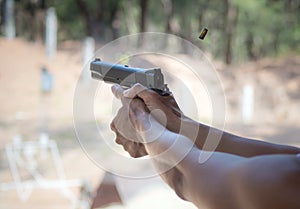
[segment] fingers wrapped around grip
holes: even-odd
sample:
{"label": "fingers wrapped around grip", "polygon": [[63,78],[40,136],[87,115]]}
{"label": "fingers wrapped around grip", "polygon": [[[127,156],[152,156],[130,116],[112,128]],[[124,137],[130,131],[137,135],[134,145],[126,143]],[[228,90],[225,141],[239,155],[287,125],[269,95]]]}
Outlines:
{"label": "fingers wrapped around grip", "polygon": [[113,122],[110,124],[111,130],[115,132],[116,136],[115,142],[118,144],[123,146],[124,150],[128,152],[129,153],[131,157],[137,158],[142,157],[148,155],[148,154],[143,144],[138,142],[133,141],[130,139],[125,138],[122,134],[119,133],[115,126],[114,122]]}
{"label": "fingers wrapped around grip", "polygon": [[[179,131],[180,127],[180,119],[186,117],[182,112],[179,107],[175,99],[172,95],[168,96],[162,96],[157,93],[154,91],[145,87],[140,84],[136,84],[129,89],[128,89],[123,92],[123,97],[130,99],[136,98],[140,98],[143,101],[147,108],[150,112],[154,111],[159,110],[164,113],[167,119],[167,128],[172,131],[177,132]],[[163,123],[163,122],[162,118],[153,115],[155,119],[161,123]]]}
{"label": "fingers wrapped around grip", "polygon": [[138,83],[134,85],[129,89],[125,90],[123,93],[124,97],[129,98],[134,98],[138,97],[142,99],[143,101],[147,101],[158,98],[160,95],[158,94],[154,91]]}
{"label": "fingers wrapped around grip", "polygon": [[[154,134],[158,131],[151,132],[153,124],[162,129],[166,128],[174,132],[178,133],[181,126],[181,118],[185,117],[178,106],[173,96],[162,96],[152,90],[145,87],[140,84],[136,84],[129,89],[125,90],[119,85],[112,85],[112,92],[117,99],[120,99],[123,105],[119,110],[112,122],[111,128],[116,134],[116,142],[121,145],[129,152],[131,156],[140,156],[134,152],[136,148],[144,147],[142,153],[145,154],[145,148],[142,144],[146,142],[154,141],[157,134]],[[141,135],[142,133],[145,139],[145,134],[151,135],[148,140],[144,139]]]}

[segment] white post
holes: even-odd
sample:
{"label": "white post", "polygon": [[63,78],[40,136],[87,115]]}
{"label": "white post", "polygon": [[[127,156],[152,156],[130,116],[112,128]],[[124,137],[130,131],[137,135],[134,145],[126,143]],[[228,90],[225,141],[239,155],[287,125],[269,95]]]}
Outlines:
{"label": "white post", "polygon": [[6,38],[10,40],[15,38],[16,33],[15,29],[14,14],[14,0],[6,0],[5,9],[5,34]]}
{"label": "white post", "polygon": [[242,114],[242,119],[243,123],[248,124],[252,122],[254,109],[254,90],[253,86],[248,84],[243,87],[242,94],[241,104]]}
{"label": "white post", "polygon": [[83,43],[83,74],[82,78],[83,82],[88,84],[90,80],[90,74],[89,67],[89,63],[94,56],[95,48],[95,42],[93,38],[91,37],[86,37]]}
{"label": "white post", "polygon": [[45,36],[46,53],[49,58],[51,58],[55,55],[57,46],[57,20],[56,15],[55,8],[52,7],[48,9],[46,13],[46,32]]}

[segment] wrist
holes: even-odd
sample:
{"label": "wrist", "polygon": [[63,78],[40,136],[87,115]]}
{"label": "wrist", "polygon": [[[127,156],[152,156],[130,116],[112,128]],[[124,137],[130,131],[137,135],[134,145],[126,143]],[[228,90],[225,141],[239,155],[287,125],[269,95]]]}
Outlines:
{"label": "wrist", "polygon": [[144,140],[144,141],[148,141],[144,145],[149,155],[158,155],[162,153],[168,149],[173,144],[174,134],[177,134],[165,129],[166,130],[153,140],[149,140],[149,136],[144,135],[142,136]]}
{"label": "wrist", "polygon": [[196,148],[195,144],[189,139],[186,137],[182,135],[167,130],[161,137],[154,141],[145,145],[145,147],[147,151],[151,157],[152,160],[163,163],[169,167],[170,168],[177,167],[182,161],[190,152],[194,148]]}
{"label": "wrist", "polygon": [[189,118],[182,118],[180,123],[180,128],[178,132],[180,134],[185,136],[190,139],[190,140],[195,141],[197,140],[200,130],[201,124]]}
{"label": "wrist", "polygon": [[156,121],[157,120],[150,115],[149,115],[148,119],[144,121],[146,125],[143,125],[143,128],[139,129],[138,130],[139,134],[141,137],[141,142],[145,144],[151,143],[156,141],[162,137],[166,132],[170,132],[167,128],[158,122]]}
{"label": "wrist", "polygon": [[207,137],[211,127],[195,121],[189,118],[183,118],[181,121],[181,126],[180,131],[179,133],[185,136],[191,140],[196,144],[199,149],[202,149]]}

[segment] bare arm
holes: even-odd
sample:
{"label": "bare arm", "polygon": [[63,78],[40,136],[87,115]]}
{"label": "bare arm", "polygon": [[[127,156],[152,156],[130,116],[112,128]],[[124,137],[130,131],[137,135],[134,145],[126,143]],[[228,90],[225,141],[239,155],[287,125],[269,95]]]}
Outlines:
{"label": "bare arm", "polygon": [[247,159],[246,161],[238,166],[233,170],[234,188],[235,193],[240,205],[244,205],[253,208],[263,209],[264,208],[275,208],[273,209],[288,208],[292,209],[300,208],[300,201],[299,197],[300,193],[300,158],[295,155],[268,155],[266,156],[261,156]]}
{"label": "bare arm", "polygon": [[[214,137],[207,139],[207,135],[210,130],[214,133],[215,137],[220,135],[221,139],[216,149],[216,151],[247,157],[269,154],[295,154],[300,153],[300,149],[296,147],[265,142],[257,140],[241,137],[216,129],[190,119],[183,114],[175,100],[172,96],[161,96],[139,84],[137,84],[125,92],[124,96],[131,99],[137,97],[142,99],[149,110],[152,111],[158,109],[162,111],[167,119],[166,127],[173,132],[183,135],[193,140],[199,149],[206,149],[203,146],[206,140],[217,140]],[[160,122],[160,117],[157,115],[156,119]],[[120,88],[117,85],[116,88]]]}
{"label": "bare arm", "polygon": [[[175,166],[167,172],[161,174],[162,178],[174,189],[178,196],[186,200],[193,202],[197,207],[210,208],[228,208],[232,209],[237,208],[254,208],[258,209],[273,208],[273,209],[280,208],[300,208],[300,158],[295,155],[270,155],[248,158],[241,157],[225,153],[215,152],[211,156],[206,162],[200,164],[199,159],[201,152],[197,147],[193,147],[189,139],[172,132],[166,130],[158,139],[151,143],[147,143],[145,146],[150,156],[155,157],[163,153],[162,157],[152,158],[153,162],[159,173],[164,167]],[[147,142],[147,135],[143,134],[143,138]]]}
{"label": "bare arm", "polygon": [[[272,143],[243,137],[232,134],[228,132],[224,132],[215,128],[193,121],[189,119],[185,119],[186,126],[196,126],[199,130],[196,138],[195,143],[199,149],[205,149],[204,144],[206,140],[217,140],[217,136],[220,136],[220,140],[218,145],[215,151],[233,154],[245,157],[251,157],[260,155],[273,154],[295,154],[300,153],[300,149],[297,147]],[[207,138],[208,132],[211,131],[214,137]],[[183,132],[185,136],[191,138],[189,135],[189,131]]]}
{"label": "bare arm", "polygon": [[[294,155],[264,155],[248,158],[221,152],[215,152],[213,153],[201,150],[186,136],[178,134],[167,129],[158,122],[149,113],[143,102],[139,99],[134,99],[130,102],[123,101],[124,107],[120,109],[116,117],[112,123],[116,133],[126,134],[126,132],[134,133],[138,135],[136,139],[138,143],[143,143],[145,150],[150,156],[157,170],[162,177],[175,191],[181,198],[191,201],[198,207],[211,208],[228,208],[232,209],[239,208],[291,208],[300,208],[300,202],[299,198],[300,190],[300,159]],[[203,163],[199,163],[202,154],[212,155]],[[129,129],[129,120],[133,126]],[[122,140],[128,141],[125,137]]]}

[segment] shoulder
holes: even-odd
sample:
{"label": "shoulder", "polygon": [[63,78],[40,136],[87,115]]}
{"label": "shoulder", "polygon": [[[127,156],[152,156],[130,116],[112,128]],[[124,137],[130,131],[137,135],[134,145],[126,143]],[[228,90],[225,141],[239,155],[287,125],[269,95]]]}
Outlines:
{"label": "shoulder", "polygon": [[299,197],[300,191],[300,155],[266,155],[257,157],[249,158],[238,165],[232,170],[232,187],[236,196],[238,204],[243,208],[286,208],[300,208],[300,201]]}

